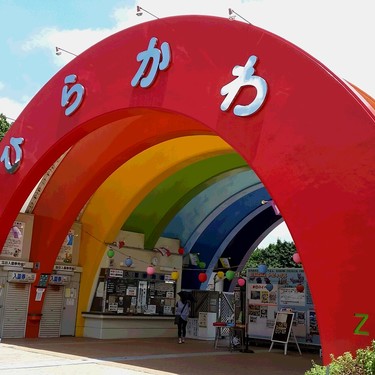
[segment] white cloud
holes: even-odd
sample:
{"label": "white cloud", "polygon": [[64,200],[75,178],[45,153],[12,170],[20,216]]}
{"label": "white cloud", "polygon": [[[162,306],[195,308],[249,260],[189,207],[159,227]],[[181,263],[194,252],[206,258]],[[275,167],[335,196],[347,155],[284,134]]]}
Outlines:
{"label": "white cloud", "polygon": [[[316,58],[340,77],[352,83],[371,95],[375,97],[375,75],[368,73],[373,71],[375,63],[375,55],[369,45],[371,36],[375,34],[375,24],[372,19],[373,0],[359,0],[355,2],[348,0],[317,0],[310,2],[299,0],[191,0],[187,1],[159,0],[157,6],[154,0],[143,0],[141,6],[149,12],[160,18],[186,14],[199,14],[229,18],[228,9],[231,8],[255,25],[276,34],[297,45]],[[110,35],[123,29],[145,22],[155,20],[153,16],[144,11],[141,17],[136,16],[136,7],[123,6],[114,9],[110,16],[113,20],[113,25],[108,28],[71,29],[45,28],[25,41],[22,46],[23,51],[29,51],[37,49],[45,49],[50,51],[55,65],[60,68],[74,57],[66,53],[56,56],[55,47],[57,46],[73,53],[78,54]],[[235,20],[242,22],[238,15]],[[4,103],[7,98],[2,98]]]}
{"label": "white cloud", "polygon": [[[26,52],[40,48],[49,50],[53,55],[53,62],[59,67],[63,66],[75,57],[67,53],[63,53],[57,56],[55,52],[55,47],[59,47],[76,55],[81,53],[90,47],[109,36],[121,30],[140,23],[140,19],[136,16],[134,8],[122,7],[118,7],[112,12],[111,17],[114,21],[113,27],[109,28],[66,29],[50,28],[45,28],[33,35],[21,45],[22,50]],[[141,22],[147,21],[144,18]]]}
{"label": "white cloud", "polygon": [[50,50],[54,57],[54,63],[58,66],[63,66],[75,56],[63,52],[59,57],[55,53],[55,47],[60,47],[76,55],[81,53],[88,48],[111,34],[113,30],[107,29],[85,29],[81,30],[77,29],[65,30],[60,30],[56,28],[44,28],[39,33],[34,35],[21,46],[24,51],[30,51],[38,48],[42,48]]}
{"label": "white cloud", "polygon": [[14,100],[10,99],[6,97],[0,97],[0,113],[2,113],[6,116],[12,119],[16,119],[22,111],[26,105],[28,101],[28,100],[24,102],[18,102]]}
{"label": "white cloud", "polygon": [[[297,45],[316,58],[340,77],[356,85],[371,95],[375,96],[375,75],[368,75],[375,63],[375,56],[368,44],[370,40],[369,36],[375,34],[375,24],[372,19],[373,0],[359,0],[355,2],[348,0],[316,0],[312,2],[297,0],[191,0],[187,1],[159,0],[157,6],[154,0],[142,0],[142,8],[160,18],[185,14],[197,14],[217,16],[227,18],[229,7],[255,25],[278,35]],[[45,28],[24,43],[23,50],[29,50],[39,48],[49,49],[54,56],[54,63],[59,67],[70,61],[73,57],[65,53],[60,56],[55,56],[55,46],[60,47],[76,54],[80,53],[104,38],[120,30],[148,21],[155,20],[153,16],[144,11],[141,17],[136,17],[136,7],[116,7],[110,16],[113,20],[112,28],[78,30],[80,29],[61,30],[56,28]],[[237,15],[236,20],[243,22]]]}

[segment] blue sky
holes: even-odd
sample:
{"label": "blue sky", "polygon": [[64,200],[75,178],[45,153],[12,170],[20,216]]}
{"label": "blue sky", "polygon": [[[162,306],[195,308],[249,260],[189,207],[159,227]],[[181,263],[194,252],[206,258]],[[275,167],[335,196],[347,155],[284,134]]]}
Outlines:
{"label": "blue sky", "polygon": [[[197,14],[210,15],[228,18],[228,7],[232,9],[255,25],[281,36],[305,50],[319,60],[340,77],[356,85],[375,98],[375,57],[374,46],[375,27],[373,6],[374,0],[203,0],[141,0],[137,2],[132,0],[0,0],[0,13],[2,21],[0,36],[1,63],[0,68],[0,112],[14,120],[31,99],[56,72],[74,56],[65,53],[56,57],[55,48],[57,46],[77,54],[106,37],[125,28],[155,19],[145,12],[140,18],[136,14],[136,4],[161,18],[183,14]],[[285,225],[277,228],[275,232],[276,238],[284,239],[282,234],[287,232]],[[234,22],[244,22],[238,16]]]}
{"label": "blue sky", "polygon": [[[0,43],[1,53],[0,86],[0,112],[12,118],[16,118],[24,107],[41,88],[72,56],[65,54],[58,56],[54,55],[56,46],[78,54],[102,39],[122,29],[154,19],[146,13],[140,17],[136,17],[136,4],[161,18],[182,14],[203,14],[228,18],[228,8],[231,8],[255,25],[281,36],[297,45],[314,56],[340,77],[353,83],[374,97],[375,93],[375,54],[373,50],[375,27],[373,5],[374,0],[196,0],[122,0],[0,0],[0,13],[2,21]],[[235,21],[243,22],[238,16]]]}

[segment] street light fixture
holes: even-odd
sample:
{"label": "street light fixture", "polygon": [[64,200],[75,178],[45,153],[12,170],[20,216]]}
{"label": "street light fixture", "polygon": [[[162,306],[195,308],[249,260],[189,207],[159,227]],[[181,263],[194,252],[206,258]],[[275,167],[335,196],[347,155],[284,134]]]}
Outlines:
{"label": "street light fixture", "polygon": [[157,19],[158,19],[160,18],[155,15],[151,13],[145,9],[139,6],[137,6],[137,10],[136,15],[138,16],[142,16],[143,14],[143,12],[145,12],[154,17]]}
{"label": "street light fixture", "polygon": [[56,55],[58,55],[58,56],[62,54],[62,52],[64,52],[74,56],[76,57],[79,56],[71,52],[56,46],[55,48],[56,52],[55,50]]}
{"label": "street light fixture", "polygon": [[234,21],[236,16],[238,16],[239,17],[246,22],[251,25],[251,23],[246,19],[236,12],[231,8],[228,9],[229,15],[229,20],[233,21],[233,19]]}

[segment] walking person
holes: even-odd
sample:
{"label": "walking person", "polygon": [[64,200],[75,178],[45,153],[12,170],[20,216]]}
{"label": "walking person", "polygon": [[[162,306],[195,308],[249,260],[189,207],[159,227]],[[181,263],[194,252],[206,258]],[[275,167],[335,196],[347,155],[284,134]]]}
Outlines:
{"label": "walking person", "polygon": [[180,300],[177,301],[176,306],[175,314],[178,319],[177,323],[178,333],[178,343],[181,344],[185,342],[186,333],[186,329],[188,318],[190,314],[190,302],[187,298],[186,294],[182,291],[178,293]]}

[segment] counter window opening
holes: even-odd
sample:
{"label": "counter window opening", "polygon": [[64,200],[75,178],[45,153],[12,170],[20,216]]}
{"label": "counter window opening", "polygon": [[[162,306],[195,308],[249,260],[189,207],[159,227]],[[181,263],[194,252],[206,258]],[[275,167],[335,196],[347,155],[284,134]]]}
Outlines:
{"label": "counter window opening", "polygon": [[91,306],[90,312],[94,312],[110,314],[139,315],[155,315],[170,316],[174,315],[174,309],[176,301],[176,283],[171,279],[169,275],[159,274],[148,275],[142,272],[130,272],[118,269],[102,268],[99,277],[94,297]]}

